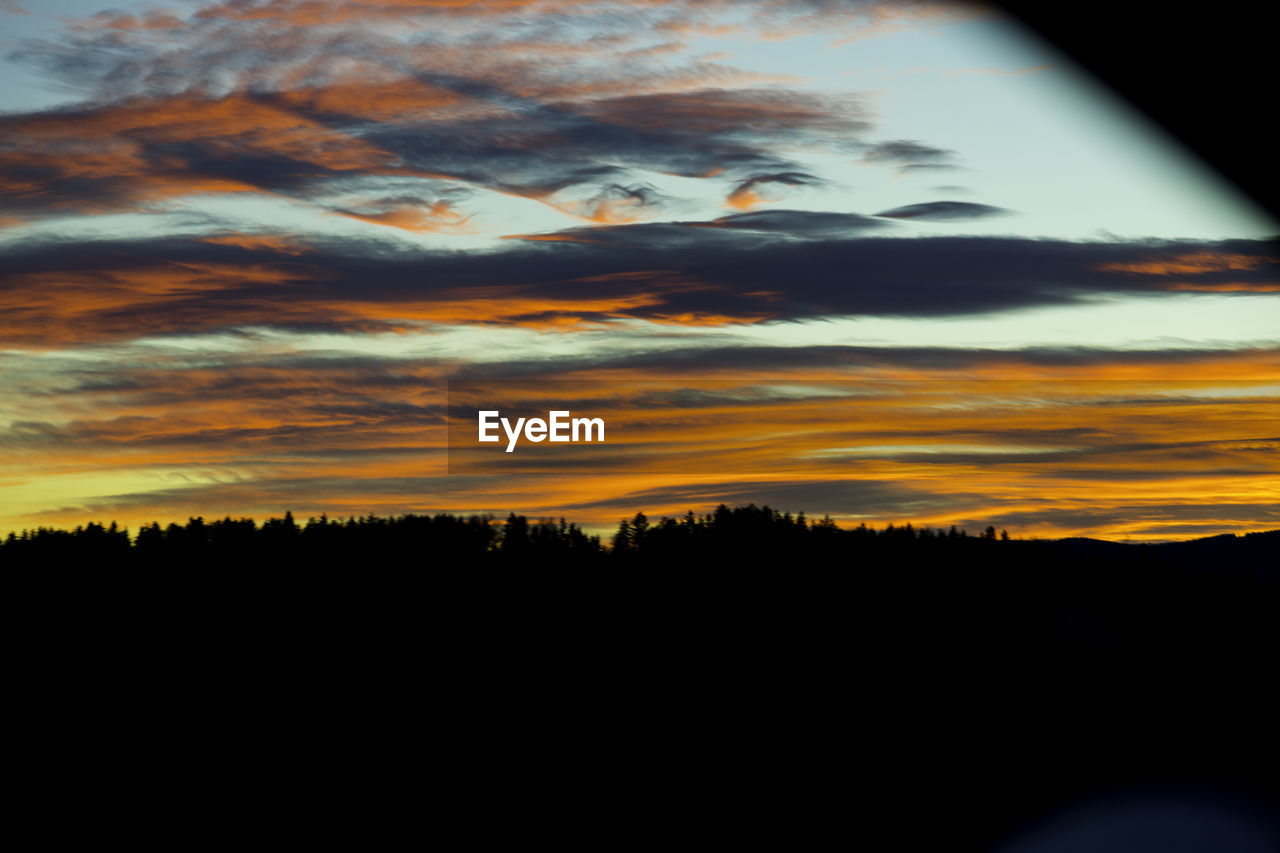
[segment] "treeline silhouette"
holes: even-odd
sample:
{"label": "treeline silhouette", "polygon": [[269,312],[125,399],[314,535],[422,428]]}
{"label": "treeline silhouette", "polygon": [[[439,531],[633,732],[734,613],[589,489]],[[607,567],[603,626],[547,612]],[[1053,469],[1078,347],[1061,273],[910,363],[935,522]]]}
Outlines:
{"label": "treeline silhouette", "polygon": [[785,626],[797,634],[822,633],[839,645],[854,631],[870,644],[895,635],[900,649],[926,645],[935,660],[957,655],[1008,657],[1014,655],[1048,659],[1088,660],[1112,672],[1126,656],[1144,670],[1158,660],[1177,667],[1195,661],[1216,671],[1255,660],[1259,650],[1280,647],[1280,531],[1157,544],[1126,544],[1087,539],[1014,539],[990,526],[978,532],[900,525],[847,527],[755,504],[651,520],[641,512],[622,520],[607,541],[566,520],[450,514],[294,519],[291,513],[259,523],[248,518],[145,525],[132,537],[117,525],[92,523],[70,530],[42,528],[9,534],[0,544],[0,566],[6,578],[91,577],[104,589],[121,577],[147,595],[149,579],[176,586],[193,577],[210,594],[276,596],[361,594],[383,607],[392,588],[401,600],[469,600],[482,609],[490,595],[523,612],[528,601],[552,611],[580,599],[608,615],[650,607],[678,613],[687,624],[753,613],[760,619],[742,632]]}
{"label": "treeline silhouette", "polygon": [[390,567],[402,559],[418,565],[424,556],[437,565],[478,561],[496,563],[535,558],[562,559],[576,563],[599,557],[603,552],[599,537],[586,535],[576,524],[547,520],[532,521],[513,513],[501,524],[491,515],[458,516],[453,514],[355,517],[339,520],[322,515],[299,525],[288,511],[283,518],[272,517],[260,525],[250,518],[225,518],[206,522],[203,517],[191,517],[185,525],[152,523],[142,527],[134,538],[115,524],[92,523],[69,530],[43,527],[11,534],[0,544],[0,567],[8,564],[89,561],[94,565],[269,567],[366,566],[372,559]]}
{"label": "treeline silhouette", "polygon": [[567,566],[613,566],[704,569],[736,567],[885,569],[888,564],[945,566],[951,569],[1082,567],[1177,568],[1212,569],[1274,581],[1280,564],[1280,531],[1152,544],[1127,544],[1088,539],[1014,539],[990,526],[975,534],[953,526],[946,530],[905,524],[843,529],[828,517],[817,520],[755,504],[730,508],[722,503],[712,513],[650,519],[642,512],[622,520],[607,543],[562,518],[533,520],[511,512],[504,521],[490,514],[464,516],[449,514],[332,518],[322,515],[299,525],[290,511],[259,524],[251,518],[189,519],[186,524],[144,525],[134,537],[116,524],[87,523],[72,530],[44,527],[10,533],[0,544],[0,566],[88,561],[95,565],[266,565],[349,566],[375,559],[389,566],[404,558],[415,564],[426,555],[435,566],[461,562],[487,565],[551,563]]}

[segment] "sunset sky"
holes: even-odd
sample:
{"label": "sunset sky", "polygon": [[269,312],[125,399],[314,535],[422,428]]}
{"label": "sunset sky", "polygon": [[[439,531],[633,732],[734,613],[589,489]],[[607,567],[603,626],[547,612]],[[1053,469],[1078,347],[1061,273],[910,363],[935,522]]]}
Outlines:
{"label": "sunset sky", "polygon": [[[1280,266],[1277,223],[1127,104],[1000,12],[982,5],[829,0],[241,0],[103,5],[85,0],[0,1],[0,530],[238,516],[450,512],[564,516],[601,531],[639,510],[655,516],[753,501],[842,522],[1006,527],[1011,535],[1167,539],[1280,528]],[[505,380],[499,405],[560,402],[634,426],[606,456],[565,456],[563,466],[459,469],[446,464],[446,381]]]}

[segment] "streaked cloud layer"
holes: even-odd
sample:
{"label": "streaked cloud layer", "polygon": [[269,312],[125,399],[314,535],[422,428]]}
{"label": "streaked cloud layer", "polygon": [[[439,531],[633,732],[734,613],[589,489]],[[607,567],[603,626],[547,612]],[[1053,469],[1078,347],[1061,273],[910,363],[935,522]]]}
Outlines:
{"label": "streaked cloud layer", "polygon": [[[1077,111],[1088,84],[989,7],[839,0],[490,0],[234,0],[178,8],[87,9],[17,41],[7,60],[54,85],[41,108],[0,112],[0,454],[0,528],[111,517],[130,523],[192,515],[453,510],[562,514],[603,525],[621,515],[753,500],[845,518],[1009,526],[1010,530],[1158,538],[1275,526],[1279,335],[1225,320],[1199,329],[1191,319],[1273,312],[1280,272],[1274,225],[1106,100],[1097,99],[1091,138],[1061,139],[1053,110]],[[518,378],[564,382],[659,383],[671,393],[609,402],[667,424],[704,453],[734,458],[731,478],[694,475],[659,461],[521,477],[445,473],[445,380]],[[928,395],[879,409],[856,439],[824,427],[831,404],[778,395],[752,400],[756,420],[803,437],[760,445],[744,459],[710,400],[678,396],[707,379],[797,387],[848,380],[949,383],[948,405],[992,397],[1000,382],[1042,382],[1053,402],[1031,407],[969,406],[938,422]],[[1144,309],[1189,318],[1175,333],[1132,322]],[[1126,167],[1140,154],[1163,173]]]}

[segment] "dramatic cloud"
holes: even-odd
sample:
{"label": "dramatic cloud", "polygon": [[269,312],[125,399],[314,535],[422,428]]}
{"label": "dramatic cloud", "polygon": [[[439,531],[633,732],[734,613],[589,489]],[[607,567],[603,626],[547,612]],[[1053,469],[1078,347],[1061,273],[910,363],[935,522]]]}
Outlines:
{"label": "dramatic cloud", "polygon": [[[835,348],[798,348],[799,357],[783,362],[806,367],[808,377],[741,379],[753,364],[707,350],[688,360],[738,378],[707,383],[669,360],[665,379],[642,359],[589,362],[554,382],[529,382],[566,368],[559,364],[510,384],[501,405],[544,407],[548,400],[608,418],[617,442],[593,458],[573,458],[549,471],[535,458],[505,458],[487,467],[464,466],[445,477],[444,378],[456,379],[458,363],[427,358],[357,358],[330,353],[222,356],[173,348],[152,351],[149,365],[121,371],[71,361],[60,388],[48,387],[32,400],[45,408],[45,419],[19,420],[0,430],[0,444],[25,475],[51,482],[130,469],[139,488],[95,499],[68,512],[94,511],[132,520],[169,505],[211,515],[243,506],[268,513],[288,504],[303,514],[515,508],[576,516],[601,525],[638,510],[670,513],[750,500],[796,510],[814,506],[845,519],[912,520],[944,525],[966,519],[987,519],[1025,530],[1069,530],[1072,504],[1097,508],[1097,483],[1107,481],[1113,501],[1145,504],[1176,482],[1178,502],[1164,497],[1167,519],[1181,506],[1205,505],[1225,494],[1263,494],[1277,475],[1274,390],[1265,381],[1106,379],[1108,366],[1173,364],[1194,377],[1195,353],[1075,353],[1099,377],[1057,382],[983,379],[975,369],[1053,362],[1049,353],[934,352],[907,356],[890,347],[852,363]],[[832,369],[891,363],[929,367],[929,379],[839,379]],[[604,375],[621,368],[650,374],[649,380]],[[1224,353],[1200,353],[1209,373]],[[1134,522],[1117,516],[1108,522],[1117,531]],[[943,363],[951,379],[938,383]]]}
{"label": "dramatic cloud", "polygon": [[[279,248],[229,235],[219,242],[174,239],[82,244],[72,255],[55,243],[8,252],[0,288],[0,341],[9,346],[41,347],[160,334],[189,334],[250,326],[301,329],[390,330],[412,323],[507,323],[541,326],[633,319],[699,325],[847,316],[960,316],[1084,302],[1106,296],[1196,289],[1248,293],[1274,286],[1279,265],[1266,242],[1132,244],[966,237],[922,239],[831,236],[867,229],[861,216],[776,211],[698,223],[652,223],[562,231],[552,240],[514,240],[506,251],[468,253],[379,251],[375,245],[342,244]],[[1176,263],[1166,276],[1150,272],[1161,258],[1192,254],[1249,258],[1249,263],[1204,264],[1192,273]]]}
{"label": "dramatic cloud", "polygon": [[[614,224],[653,216],[664,200],[644,183],[645,172],[705,178],[743,210],[753,205],[759,185],[816,183],[785,150],[796,146],[852,149],[870,124],[859,98],[771,87],[787,79],[696,60],[677,42],[653,40],[658,29],[695,31],[711,19],[737,10],[729,3],[457,2],[232,2],[206,8],[188,19],[163,11],[139,16],[109,12],[79,23],[70,42],[28,42],[14,55],[47,76],[91,93],[89,102],[32,114],[1,116],[0,215],[11,225],[42,217],[155,209],[182,199],[231,193],[280,195],[326,207],[324,196],[339,179],[360,194],[360,182],[390,176],[438,181],[541,201],[582,219]],[[753,15],[787,28],[836,29],[896,15],[873,1],[826,6],[789,0],[754,4]],[[439,231],[440,218],[415,205],[352,215],[412,232]],[[470,211],[451,208],[463,220]]]}
{"label": "dramatic cloud", "polygon": [[[17,41],[11,57],[70,99],[0,114],[0,445],[9,467],[0,483],[0,533],[8,525],[200,515],[518,511],[609,524],[638,510],[660,514],[752,501],[851,521],[998,522],[1025,532],[1097,531],[1141,535],[1267,519],[1275,467],[1274,388],[1280,342],[1219,328],[1185,339],[1132,325],[1122,306],[1256,305],[1280,289],[1280,253],[1249,230],[1156,228],[1160,238],[1071,239],[1112,222],[1055,227],[1065,189],[1019,192],[1029,167],[1003,175],[991,115],[959,96],[1002,89],[1011,103],[1035,103],[1044,74],[976,74],[985,56],[948,76],[890,69],[903,86],[944,79],[957,109],[934,116],[899,108],[935,97],[916,88],[903,99],[863,73],[858,41],[914,30],[881,52],[901,67],[897,49],[964,53],[941,25],[989,14],[978,7],[878,0],[229,0],[170,8],[108,10]],[[451,440],[450,381],[512,379],[506,402],[533,405],[545,386],[562,402],[608,414],[619,444],[559,461],[488,459],[466,474]],[[977,236],[1004,207],[928,199],[907,175],[969,166],[973,194],[1018,208],[1002,236]],[[1073,347],[1068,308],[1115,312],[1108,344]],[[976,318],[1000,327],[961,346],[933,346]],[[1045,137],[999,139],[1037,152]]]}
{"label": "dramatic cloud", "polygon": [[[407,91],[403,80],[389,83],[390,93],[365,85],[357,92],[236,94],[213,98],[178,95],[0,118],[0,130],[9,141],[0,152],[0,173],[5,179],[0,211],[17,218],[144,209],[185,196],[234,193],[281,194],[300,201],[316,200],[340,181],[358,189],[357,179],[398,177],[524,196],[597,222],[619,221],[614,211],[647,212],[660,199],[636,179],[644,170],[721,181],[745,174],[729,195],[736,207],[751,207],[761,184],[814,184],[819,179],[794,171],[759,172],[763,169],[789,169],[793,162],[777,152],[779,146],[860,129],[855,107],[812,96],[755,90],[716,90],[595,100],[581,104],[541,104],[491,88],[450,79]],[[579,186],[577,201],[560,202],[556,194]],[[474,109],[456,109],[464,99],[476,102]]]}

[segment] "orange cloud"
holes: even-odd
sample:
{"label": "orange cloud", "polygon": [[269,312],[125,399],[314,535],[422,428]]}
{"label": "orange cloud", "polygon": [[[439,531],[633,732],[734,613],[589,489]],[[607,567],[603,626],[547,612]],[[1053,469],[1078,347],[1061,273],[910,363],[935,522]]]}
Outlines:
{"label": "orange cloud", "polygon": [[[655,312],[672,294],[710,287],[670,271],[639,271],[590,277],[583,281],[601,283],[602,288],[569,288],[563,295],[545,294],[536,286],[435,287],[422,296],[395,294],[362,296],[361,289],[324,287],[336,274],[318,264],[288,261],[246,264],[187,261],[113,269],[34,272],[9,276],[0,295],[0,340],[9,346],[50,349],[99,341],[181,332],[189,334],[241,326],[272,325],[323,325],[355,331],[396,331],[418,324],[503,324],[535,328],[571,327],[610,318],[629,318],[645,312],[657,323],[711,325],[758,320],[767,315],[755,312],[733,316],[711,312]],[[204,238],[201,242],[252,249],[265,247],[305,257],[307,249],[283,237],[233,234]],[[418,221],[398,222],[389,217],[377,224],[415,227]]]}
{"label": "orange cloud", "polygon": [[523,234],[503,235],[502,239],[513,239],[534,242],[562,242],[592,244],[599,242],[591,239],[580,233],[556,232],[542,234]]}
{"label": "orange cloud", "polygon": [[406,174],[394,156],[364,141],[261,98],[238,94],[212,100],[188,95],[151,99],[137,99],[113,106],[62,114],[48,113],[17,117],[5,122],[10,145],[0,156],[0,175],[9,174],[3,197],[25,205],[40,204],[40,211],[75,209],[87,212],[107,212],[194,194],[271,191],[270,184],[254,180],[242,169],[233,177],[217,174],[218,163],[275,157],[287,162],[297,171],[318,176],[332,172]]}
{"label": "orange cloud", "polygon": [[[999,513],[1044,518],[1013,530],[1020,535],[1136,535],[1172,516],[1241,528],[1261,504],[1273,503],[1280,470],[1274,427],[1274,382],[1166,381],[993,382],[960,378],[941,382],[788,381],[785,397],[762,396],[750,378],[713,383],[678,378],[592,383],[572,378],[546,383],[512,383],[501,404],[576,407],[579,400],[608,421],[614,440],[589,477],[567,470],[541,475],[444,478],[443,382],[453,365],[427,362],[351,365],[325,362],[275,367],[257,362],[181,369],[162,363],[115,375],[112,386],[36,399],[49,426],[28,420],[6,434],[8,445],[31,451],[16,453],[12,488],[27,489],[36,508],[41,488],[56,478],[145,470],[136,494],[84,499],[117,519],[193,514],[263,512],[338,515],[360,506],[385,512],[516,509],[536,515],[544,511],[606,526],[640,508],[653,515],[705,508],[728,492],[807,482],[848,492],[889,482],[902,501],[853,510],[809,504],[788,507],[830,513],[839,520],[947,525],[958,519]],[[1050,516],[1103,509],[1115,518],[1089,527]]]}
{"label": "orange cloud", "polygon": [[91,26],[114,30],[164,30],[177,29],[185,26],[186,22],[171,13],[156,11],[152,11],[141,16],[125,13],[103,12],[95,16],[89,22]]}
{"label": "orange cloud", "polygon": [[199,238],[203,242],[218,245],[230,245],[252,250],[265,249],[283,254],[294,255],[302,254],[308,250],[308,246],[291,236],[278,234],[247,234],[239,232],[233,232],[229,234]]}
{"label": "orange cloud", "polygon": [[[476,103],[453,92],[412,79],[393,78],[382,80],[354,80],[288,90],[280,94],[280,102],[291,107],[309,109],[325,113],[346,115],[376,121],[401,122],[431,118],[453,117],[463,112],[463,106],[474,109]],[[377,65],[364,70],[372,75],[386,72]]]}
{"label": "orange cloud", "polygon": [[1138,262],[1105,263],[1098,265],[1097,269],[1105,271],[1128,272],[1143,275],[1169,276],[1256,269],[1266,264],[1280,263],[1280,259],[1220,252],[1203,251],[1181,254],[1166,258],[1159,258]]}
{"label": "orange cloud", "polygon": [[525,294],[520,288],[486,288],[482,290],[451,290],[429,301],[386,304],[347,302],[342,304],[342,310],[358,317],[392,322],[419,321],[443,324],[478,323],[500,323],[537,328],[580,323],[585,315],[624,317],[638,309],[660,304],[663,297],[654,293],[639,293],[608,295],[592,298],[554,298]]}
{"label": "orange cloud", "polygon": [[228,298],[227,294],[243,287],[280,287],[324,275],[320,270],[264,264],[173,263],[151,267],[81,272],[64,271],[21,274],[7,278],[8,287],[0,293],[0,339],[10,344],[36,348],[53,348],[115,338],[127,338],[172,332],[175,320],[183,317],[194,324],[193,330],[215,328],[223,324],[263,322],[272,315],[326,317],[325,309],[291,304],[287,297]]}
{"label": "orange cloud", "polygon": [[1165,285],[1165,289],[1180,291],[1211,292],[1254,292],[1261,293],[1280,292],[1280,282],[1239,282],[1217,283],[1179,282]]}
{"label": "orange cloud", "polygon": [[138,98],[121,104],[74,114],[38,114],[14,120],[9,126],[10,132],[33,147],[38,145],[58,147],[81,140],[104,140],[107,145],[137,150],[129,141],[136,139],[158,142],[203,141],[216,146],[230,143],[266,153],[275,153],[337,169],[371,167],[383,163],[387,155],[364,141],[336,132],[323,125],[263,100],[242,93],[219,98],[204,98],[186,95],[155,99]]}
{"label": "orange cloud", "polygon": [[424,207],[411,205],[397,205],[390,209],[375,213],[363,213],[352,211],[334,211],[339,215],[373,224],[397,228],[416,233],[456,233],[465,229],[469,217],[456,212],[448,203],[438,201]]}
{"label": "orange cloud", "polygon": [[727,205],[740,210],[751,210],[766,201],[752,186],[742,185],[731,192],[726,199]]}

